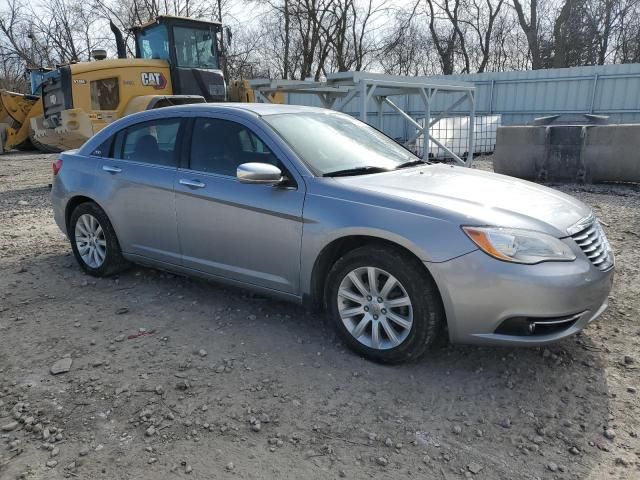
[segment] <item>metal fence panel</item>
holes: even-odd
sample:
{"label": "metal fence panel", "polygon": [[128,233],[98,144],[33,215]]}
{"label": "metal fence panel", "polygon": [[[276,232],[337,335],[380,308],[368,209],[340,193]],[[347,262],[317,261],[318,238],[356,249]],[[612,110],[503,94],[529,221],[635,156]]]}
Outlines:
{"label": "metal fence panel", "polygon": [[610,123],[632,123],[640,121],[640,64],[625,64],[514,72],[503,72],[463,75],[453,75],[454,79],[463,79],[476,85],[477,110],[478,114],[501,114],[504,125],[527,123],[537,117],[554,114],[573,113],[590,113],[610,116]]}
{"label": "metal fence panel", "polygon": [[[465,75],[452,75],[452,79],[474,83],[476,87],[476,115],[500,115],[502,125],[526,124],[538,117],[554,114],[571,113],[590,113],[610,116],[610,123],[640,123],[640,64],[626,64],[512,72],[495,72]],[[395,138],[405,140],[414,132],[397,113],[385,107],[383,114],[386,133]],[[411,97],[392,98],[395,104],[415,118],[424,117],[424,109],[419,99]],[[322,106],[313,95],[289,94],[288,102],[293,104]],[[432,106],[432,115],[436,115],[459,94],[450,94],[448,99],[436,99]],[[468,113],[468,107],[464,104],[452,112],[452,117]],[[358,102],[352,102],[345,112],[358,116]],[[372,104],[368,113],[370,122],[376,126],[377,114]]]}

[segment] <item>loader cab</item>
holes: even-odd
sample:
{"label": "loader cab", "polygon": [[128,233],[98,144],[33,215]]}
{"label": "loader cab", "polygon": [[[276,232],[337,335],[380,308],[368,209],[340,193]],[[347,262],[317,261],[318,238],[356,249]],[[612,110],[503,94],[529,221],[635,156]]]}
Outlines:
{"label": "loader cab", "polygon": [[136,57],[144,59],[160,59],[169,62],[174,95],[202,95],[207,102],[224,101],[226,94],[226,86],[220,65],[222,44],[219,39],[223,28],[220,23],[168,16],[159,16],[155,21],[133,28],[136,41]]}

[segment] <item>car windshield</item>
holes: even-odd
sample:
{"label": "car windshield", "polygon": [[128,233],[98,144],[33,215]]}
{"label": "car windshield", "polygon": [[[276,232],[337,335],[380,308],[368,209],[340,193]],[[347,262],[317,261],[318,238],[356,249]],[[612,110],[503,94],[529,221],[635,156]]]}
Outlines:
{"label": "car windshield", "polygon": [[333,112],[324,113],[318,112],[305,112],[269,115],[263,117],[276,131],[305,163],[318,175],[329,175],[339,172],[351,173],[354,175],[378,172],[382,170],[392,170],[405,163],[420,160],[416,156],[390,138],[370,126],[347,115]]}

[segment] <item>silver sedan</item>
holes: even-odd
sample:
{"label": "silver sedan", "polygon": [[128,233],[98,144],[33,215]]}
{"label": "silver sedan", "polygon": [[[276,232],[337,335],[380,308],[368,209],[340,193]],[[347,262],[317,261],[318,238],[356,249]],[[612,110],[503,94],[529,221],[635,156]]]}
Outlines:
{"label": "silver sedan", "polygon": [[543,345],[577,333],[605,310],[614,272],[614,257],[602,228],[589,208],[570,196],[521,180],[455,166],[426,163],[378,131],[346,115],[322,109],[259,104],[210,104],[164,108],[129,116],[106,127],[76,151],[62,153],[53,166],[54,180],[51,195],[56,222],[69,238],[75,258],[87,273],[97,276],[114,275],[132,262],[237,285],[325,310],[350,348],[375,361],[398,362],[419,357],[445,330],[452,342],[499,345]]}

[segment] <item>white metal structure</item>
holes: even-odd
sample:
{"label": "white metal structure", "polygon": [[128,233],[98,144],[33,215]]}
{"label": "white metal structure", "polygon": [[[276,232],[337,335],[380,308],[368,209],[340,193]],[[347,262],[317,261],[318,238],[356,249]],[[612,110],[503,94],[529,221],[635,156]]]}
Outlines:
{"label": "white metal structure", "polygon": [[[426,138],[446,152],[461,165],[470,166],[474,155],[468,154],[465,158],[453,151],[430,134],[430,128],[441,119],[458,107],[467,102],[468,108],[469,127],[467,138],[466,152],[474,152],[474,144],[475,88],[473,84],[445,79],[435,79],[423,77],[396,76],[366,72],[341,72],[328,75],[326,81],[264,80],[254,80],[250,82],[258,101],[269,103],[268,94],[273,92],[314,94],[324,107],[343,112],[349,103],[357,99],[359,103],[358,110],[360,119],[368,123],[369,104],[374,101],[377,111],[377,127],[384,132],[384,119],[383,110],[385,104],[397,113],[416,130],[415,135],[407,140],[406,144],[413,144],[419,138]],[[422,124],[394,103],[389,97],[398,97],[418,96],[425,107],[422,117],[427,120]],[[447,107],[441,109],[435,118],[431,118],[431,106],[436,97],[448,96]],[[423,149],[423,158],[428,158],[428,149]]]}

